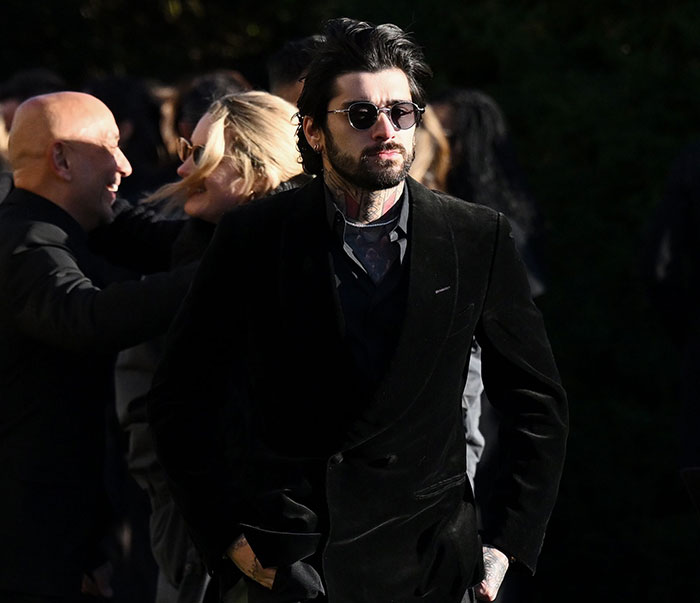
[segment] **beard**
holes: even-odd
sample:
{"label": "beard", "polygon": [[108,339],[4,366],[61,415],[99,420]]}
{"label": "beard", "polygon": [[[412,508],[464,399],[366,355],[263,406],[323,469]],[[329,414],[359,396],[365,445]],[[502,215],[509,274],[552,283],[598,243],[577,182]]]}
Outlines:
{"label": "beard", "polygon": [[[347,182],[364,190],[373,191],[388,189],[396,186],[407,177],[415,155],[415,140],[412,146],[410,155],[404,146],[394,143],[383,143],[365,149],[358,160],[340,150],[330,132],[325,130],[326,149],[327,159],[336,172]],[[379,152],[389,150],[398,151],[402,159],[398,165],[394,159],[380,159],[376,156]]]}

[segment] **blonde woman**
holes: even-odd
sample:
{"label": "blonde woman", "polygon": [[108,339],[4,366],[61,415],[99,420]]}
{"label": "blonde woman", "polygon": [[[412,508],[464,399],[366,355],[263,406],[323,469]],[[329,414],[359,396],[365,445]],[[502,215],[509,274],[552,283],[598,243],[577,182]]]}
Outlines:
{"label": "blonde woman", "polygon": [[181,181],[163,186],[146,200],[170,199],[172,203],[184,202],[184,211],[190,216],[216,224],[223,214],[233,207],[270,194],[302,174],[302,169],[295,141],[296,122],[294,116],[297,108],[277,96],[261,91],[251,91],[226,96],[216,101],[199,121],[189,141],[181,137],[178,142],[178,154],[183,164],[178,169]]}
{"label": "blonde woman", "polygon": [[[249,91],[226,96],[214,102],[197,124],[189,141],[181,137],[178,143],[178,153],[182,163],[178,170],[181,181],[163,186],[144,201],[166,201],[168,206],[180,206],[189,217],[173,250],[173,265],[201,258],[221,217],[231,208],[298,185],[305,179],[296,146],[296,108],[280,98],[262,91]],[[208,583],[206,570],[187,534],[184,523],[171,498],[165,480],[165,476],[156,459],[152,442],[143,413],[143,398],[160,355],[161,341],[125,351],[120,358],[117,376],[117,405],[121,423],[130,432],[129,466],[132,474],[151,497],[151,543],[154,556],[160,568],[157,602],[201,603]]]}

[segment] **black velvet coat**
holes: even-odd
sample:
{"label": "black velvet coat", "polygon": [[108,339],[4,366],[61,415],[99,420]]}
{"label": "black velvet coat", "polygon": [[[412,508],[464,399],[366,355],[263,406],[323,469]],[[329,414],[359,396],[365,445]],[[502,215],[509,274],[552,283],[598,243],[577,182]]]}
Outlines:
{"label": "black velvet coat", "polygon": [[238,209],[223,219],[203,260],[186,302],[171,330],[167,354],[155,378],[148,409],[158,451],[194,537],[213,569],[242,530],[264,566],[282,567],[271,593],[251,589],[251,600],[297,601],[311,594],[314,573],[302,559],[322,575],[328,599],[333,603],[401,601],[459,602],[466,588],[480,579],[480,544],[476,527],[473,494],[465,474],[465,445],[461,415],[461,396],[474,334],[483,348],[484,379],[490,399],[506,415],[508,456],[483,538],[534,569],[556,494],[563,462],[567,427],[566,401],[539,313],[531,300],[526,275],[504,218],[491,210],[432,192],[408,179],[410,204],[407,301],[399,342],[381,384],[370,390],[354,377],[353,360],[344,341],[344,322],[336,288],[321,181]]}

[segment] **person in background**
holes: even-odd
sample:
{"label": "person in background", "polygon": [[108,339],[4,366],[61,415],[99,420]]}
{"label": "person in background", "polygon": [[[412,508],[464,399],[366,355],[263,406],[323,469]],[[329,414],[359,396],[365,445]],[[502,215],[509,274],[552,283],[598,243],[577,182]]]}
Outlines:
{"label": "person in background", "polygon": [[[9,169],[9,163],[7,159],[7,151],[8,133],[3,119],[0,119],[0,174],[7,172]],[[0,203],[5,196],[2,189],[0,189]]]}
{"label": "person in background", "polygon": [[416,144],[415,157],[409,175],[428,188],[447,193],[447,178],[450,167],[450,146],[441,124],[435,112],[430,105],[426,105],[420,126],[416,131]]}
{"label": "person in background", "polygon": [[[179,154],[182,162],[178,170],[181,180],[164,186],[144,201],[152,203],[164,200],[182,206],[189,219],[173,249],[173,266],[197,259],[203,254],[221,217],[234,207],[253,202],[275,192],[292,189],[304,178],[295,139],[294,107],[280,98],[262,91],[251,91],[226,96],[215,101],[194,128],[191,140],[179,139]],[[204,599],[209,579],[204,564],[188,536],[184,522],[169,493],[164,472],[157,461],[146,419],[143,395],[148,391],[153,371],[161,353],[163,342],[158,340],[123,353],[120,359],[120,378],[117,384],[117,399],[121,423],[129,434],[130,450],[128,458],[132,474],[149,495],[152,507],[151,526],[152,549],[160,568],[157,602],[196,603]],[[228,584],[210,586],[213,591],[228,590]]]}
{"label": "person in background", "polygon": [[[449,143],[442,127],[430,105],[426,105],[424,114],[416,133],[415,157],[410,169],[409,175],[428,188],[446,192],[446,180],[450,165],[450,154]],[[481,397],[484,389],[481,373],[481,351],[477,343],[473,341],[467,378],[462,397],[462,411],[466,443],[466,466],[467,474],[473,489],[478,464],[482,456],[486,441],[479,427],[481,414]]]}
{"label": "person in background", "polygon": [[669,170],[664,194],[651,217],[645,237],[642,272],[655,316],[663,327],[669,339],[677,348],[679,355],[678,369],[679,379],[677,394],[679,401],[677,424],[676,469],[696,508],[700,510],[700,359],[700,248],[698,233],[700,226],[700,142],[696,141],[684,148],[674,160]]}
{"label": "person in background", "polygon": [[[203,581],[196,577],[199,566],[196,562],[187,566],[193,574],[185,580],[172,573],[164,574],[152,555],[153,532],[161,527],[153,525],[151,501],[146,492],[129,475],[138,459],[152,454],[148,439],[140,440],[137,436],[123,438],[124,430],[119,428],[119,423],[129,426],[131,432],[138,433],[146,418],[130,418],[126,408],[148,388],[155,365],[161,353],[162,340],[155,339],[122,351],[117,358],[115,373],[117,418],[111,423],[116,427],[114,441],[119,450],[126,450],[118,457],[126,459],[124,464],[115,461],[112,473],[117,479],[113,494],[123,512],[123,519],[117,526],[117,534],[126,534],[128,538],[117,538],[114,549],[116,588],[121,584],[130,603],[140,597],[167,601],[176,596],[171,583],[186,583],[182,590],[201,589]],[[175,88],[161,92],[160,111],[163,121],[163,143],[167,148],[168,159],[160,169],[151,170],[150,175],[132,188],[131,200],[141,202],[146,193],[152,193],[163,184],[173,181],[180,163],[177,159],[177,151],[182,152],[181,133],[189,137],[197,123],[216,99],[251,87],[238,72],[221,70],[200,75]],[[151,93],[140,82],[129,79],[131,87],[136,89],[136,99],[120,99],[118,80],[109,79],[91,84],[119,107],[120,125],[134,135],[128,145],[146,146],[139,155],[152,166],[161,147],[156,134],[156,117]],[[147,205],[162,220],[179,220],[188,217],[183,210],[183,196],[174,194],[172,198],[160,197]],[[196,227],[191,223],[185,228],[191,237]],[[181,548],[175,545],[173,556],[176,560]],[[176,567],[178,572],[187,565],[183,562]],[[204,233],[205,242],[210,233]],[[168,261],[172,265],[172,253]],[[145,446],[142,455],[139,448]]]}
{"label": "person in background", "polygon": [[270,57],[267,63],[268,80],[270,92],[283,98],[295,106],[303,87],[303,79],[316,50],[321,46],[324,40],[322,35],[312,35],[289,41]]}
{"label": "person in background", "polygon": [[35,68],[17,72],[0,84],[0,107],[6,131],[10,130],[16,110],[20,104],[30,97],[59,91],[67,89],[67,83],[60,75],[46,68]]}
{"label": "person in background", "polygon": [[[437,96],[433,104],[449,140],[451,162],[446,181],[446,191],[457,197],[487,206],[501,212],[509,218],[517,247],[525,263],[533,298],[542,295],[546,289],[546,274],[543,250],[543,221],[538,207],[528,190],[516,158],[503,112],[493,98],[478,90],[454,89]],[[484,517],[489,511],[488,501],[492,493],[498,467],[500,414],[490,403],[482,388],[481,396],[473,395],[467,397],[473,420],[479,415],[478,430],[472,429],[482,447],[474,449],[479,464],[475,481],[477,502]],[[531,586],[530,577],[523,572],[509,572],[496,600],[500,603],[527,600]],[[476,340],[471,358],[475,366],[481,363],[481,348]],[[478,391],[479,381],[472,379],[472,393]]]}
{"label": "person in background", "polygon": [[455,89],[437,96],[432,104],[449,140],[451,161],[447,179],[447,191],[454,196],[475,203],[481,204],[501,212],[510,220],[518,249],[526,265],[533,297],[543,294],[546,289],[546,269],[542,250],[543,220],[539,207],[527,188],[524,176],[516,158],[505,118],[499,106],[491,97],[480,91],[465,89]]}
{"label": "person in background", "polygon": [[176,132],[176,138],[182,137],[189,139],[192,135],[194,128],[203,114],[207,111],[213,101],[227,95],[251,90],[252,86],[241,73],[235,70],[218,70],[194,76],[178,86],[174,104],[173,119]]}
{"label": "person in background", "polygon": [[0,601],[65,602],[110,595],[109,570],[101,543],[110,519],[103,479],[105,452],[105,411],[113,401],[113,368],[117,351],[164,332],[178,308],[195,268],[191,265],[171,273],[149,274],[168,267],[163,262],[182,224],[153,223],[147,212],[137,212],[117,196],[120,184],[132,169],[119,147],[119,132],[112,113],[101,101],[85,93],[59,92],[30,98],[16,109],[9,140],[9,156],[15,185],[0,206],[0,432]]}
{"label": "person in background", "polygon": [[152,86],[144,79],[127,76],[111,76],[92,79],[84,84],[83,91],[97,97],[108,106],[114,115],[120,132],[120,145],[124,153],[128,156],[133,167],[133,174],[124,184],[120,191],[120,196],[134,203],[173,178],[174,168],[161,132],[161,102],[152,91]]}
{"label": "person in background", "polygon": [[66,89],[66,83],[62,77],[53,71],[43,68],[36,68],[17,72],[8,79],[0,83],[0,171],[9,170],[9,164],[7,158],[7,143],[8,135],[16,109],[23,101],[30,97]]}

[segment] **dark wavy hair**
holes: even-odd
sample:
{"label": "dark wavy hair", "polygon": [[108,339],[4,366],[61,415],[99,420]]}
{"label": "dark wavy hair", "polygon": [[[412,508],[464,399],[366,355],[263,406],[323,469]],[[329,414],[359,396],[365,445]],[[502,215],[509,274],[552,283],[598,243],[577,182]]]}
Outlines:
{"label": "dark wavy hair", "polygon": [[407,76],[413,102],[421,106],[425,105],[425,95],[420,81],[433,74],[426,62],[421,48],[398,26],[391,24],[374,25],[348,18],[339,18],[326,21],[323,33],[326,41],[317,51],[309,67],[302,92],[298,102],[300,123],[297,132],[297,142],[305,172],[317,175],[322,172],[321,156],[313,150],[306,139],[301,124],[303,116],[310,116],[318,127],[325,128],[329,101],[333,97],[337,77],[351,72],[374,72],[395,68],[401,69]]}

